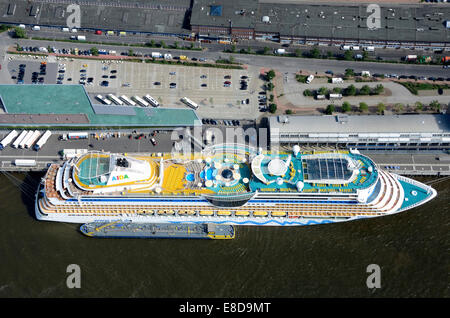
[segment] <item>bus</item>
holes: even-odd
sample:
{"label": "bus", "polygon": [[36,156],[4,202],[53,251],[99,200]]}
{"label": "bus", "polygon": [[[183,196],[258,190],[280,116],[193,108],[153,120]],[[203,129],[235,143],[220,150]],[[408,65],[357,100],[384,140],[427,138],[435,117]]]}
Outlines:
{"label": "bus", "polygon": [[160,105],[153,97],[148,94],[144,96],[144,99],[148,101],[151,105],[155,107],[159,107]]}
{"label": "bus", "polygon": [[149,103],[148,103],[144,100],[138,96],[134,96],[132,97],[134,101],[135,101],[140,105],[144,107],[148,107],[149,105]]}
{"label": "bus", "polygon": [[125,104],[133,106],[136,106],[136,103],[129,99],[127,96],[123,95],[119,97],[121,98],[120,99],[125,102]]}
{"label": "bus", "polygon": [[96,98],[104,104],[109,105],[111,104],[111,101],[107,99],[106,99],[101,95],[97,95]]}
{"label": "bus", "polygon": [[122,105],[124,104],[122,100],[119,99],[119,98],[112,94],[108,94],[107,97],[116,104],[118,105]]}
{"label": "bus", "polygon": [[198,109],[198,104],[197,104],[191,100],[186,97],[184,97],[180,100],[188,106],[194,109]]}

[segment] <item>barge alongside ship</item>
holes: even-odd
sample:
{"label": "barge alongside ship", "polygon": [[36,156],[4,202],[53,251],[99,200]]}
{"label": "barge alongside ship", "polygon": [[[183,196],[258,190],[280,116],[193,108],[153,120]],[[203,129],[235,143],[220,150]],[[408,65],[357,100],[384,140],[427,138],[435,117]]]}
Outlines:
{"label": "barge alongside ship", "polygon": [[321,224],[390,215],[410,209],[427,202],[437,196],[434,189],[417,181],[385,171],[376,165],[373,161],[356,150],[327,152],[300,152],[299,146],[294,146],[291,152],[273,153],[235,144],[223,144],[210,147],[200,154],[154,154],[147,156],[91,152],[72,158],[61,164],[51,165],[41,183],[36,198],[36,216],[40,220],[81,223],[118,221],[136,223],[260,225],[288,226]]}

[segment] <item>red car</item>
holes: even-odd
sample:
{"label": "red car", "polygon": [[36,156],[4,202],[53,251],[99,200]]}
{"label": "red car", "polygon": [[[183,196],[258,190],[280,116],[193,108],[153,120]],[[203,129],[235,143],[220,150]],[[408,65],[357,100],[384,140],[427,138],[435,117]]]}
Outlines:
{"label": "red car", "polygon": [[229,81],[225,81],[224,84],[231,84],[231,82]]}
{"label": "red car", "polygon": [[95,33],[97,35],[102,35],[102,31],[98,30],[96,30]]}

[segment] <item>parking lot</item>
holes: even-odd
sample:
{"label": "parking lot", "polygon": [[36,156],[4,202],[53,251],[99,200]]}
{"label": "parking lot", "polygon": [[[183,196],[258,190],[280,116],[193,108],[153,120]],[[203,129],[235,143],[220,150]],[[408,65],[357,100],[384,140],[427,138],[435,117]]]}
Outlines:
{"label": "parking lot", "polygon": [[[187,97],[199,105],[197,112],[201,118],[246,119],[253,119],[259,115],[257,93],[262,90],[263,82],[258,76],[259,68],[251,68],[247,70],[237,70],[202,67],[193,67],[178,65],[167,65],[110,60],[106,61],[97,60],[62,58],[53,58],[57,61],[53,63],[47,62],[47,74],[44,83],[73,84],[83,84],[92,99],[98,94],[105,95],[111,93],[119,96],[124,95],[128,97],[137,96],[142,97],[149,94],[160,103],[161,107],[180,108],[189,107],[180,101],[182,97]],[[39,62],[26,61],[25,63],[34,63],[33,68],[39,69]],[[15,67],[22,62],[15,60],[9,63]]]}
{"label": "parking lot", "polygon": [[47,59],[12,59],[8,64],[8,71],[10,75],[10,79],[6,79],[2,80],[10,83],[29,84],[35,83],[46,84],[56,84],[57,63],[48,62]]}

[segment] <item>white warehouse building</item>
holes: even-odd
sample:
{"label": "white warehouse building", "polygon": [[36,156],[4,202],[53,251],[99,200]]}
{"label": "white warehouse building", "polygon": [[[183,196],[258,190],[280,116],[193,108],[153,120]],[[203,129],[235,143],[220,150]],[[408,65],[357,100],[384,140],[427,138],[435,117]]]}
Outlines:
{"label": "white warehouse building", "polygon": [[422,149],[427,150],[450,150],[450,115],[436,114],[429,114],[421,115],[411,114],[409,115],[359,115],[351,116],[347,115],[307,116],[297,116],[287,115],[273,116],[269,118],[270,144],[273,147],[280,145],[331,145],[341,147],[352,147],[367,150]]}

